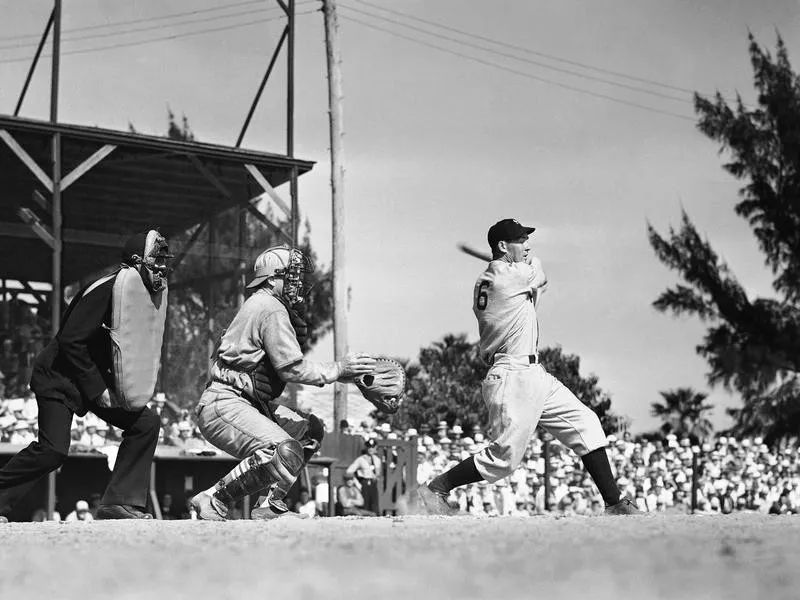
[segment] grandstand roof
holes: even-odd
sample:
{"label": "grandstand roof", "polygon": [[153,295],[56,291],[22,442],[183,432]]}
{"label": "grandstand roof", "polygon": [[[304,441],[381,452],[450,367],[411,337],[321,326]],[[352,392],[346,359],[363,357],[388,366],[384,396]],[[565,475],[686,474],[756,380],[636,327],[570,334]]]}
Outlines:
{"label": "grandstand roof", "polygon": [[[124,237],[156,225],[167,237],[183,231],[235,205],[244,205],[265,190],[244,166],[252,164],[274,188],[288,181],[294,168],[298,176],[310,170],[314,163],[280,155],[205,143],[180,141],[136,133],[26,119],[0,115],[0,223],[0,277],[25,281],[51,281],[52,250],[29,225],[33,215],[45,228],[52,225],[51,194],[45,182],[52,174],[52,141],[55,134],[60,134],[62,150],[62,179],[99,151],[108,153],[76,179],[62,193],[63,237],[63,283],[70,283],[117,262]],[[34,166],[26,165],[19,155],[19,149],[29,156]],[[44,178],[35,174],[37,166]]]}

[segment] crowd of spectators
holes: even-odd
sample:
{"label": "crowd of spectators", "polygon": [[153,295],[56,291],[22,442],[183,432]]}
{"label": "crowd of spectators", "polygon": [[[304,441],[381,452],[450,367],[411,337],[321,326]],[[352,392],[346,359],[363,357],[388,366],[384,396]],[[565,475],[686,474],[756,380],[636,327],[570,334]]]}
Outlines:
{"label": "crowd of spectators", "polygon": [[[800,454],[796,443],[770,449],[760,437],[737,439],[723,436],[699,445],[693,445],[689,439],[670,434],[659,440],[635,439],[629,432],[608,436],[609,457],[620,489],[632,499],[642,512],[686,513],[692,510],[693,473],[697,469],[695,512],[708,514],[746,511],[776,514],[800,514]],[[509,477],[492,484],[483,482],[455,489],[450,499],[463,512],[476,515],[536,515],[551,511],[564,515],[589,515],[602,513],[605,508],[600,494],[577,456],[558,441],[546,435],[533,438],[519,468]],[[426,427],[421,430],[393,431],[387,422],[372,428],[365,422],[359,427],[342,426],[350,433],[361,435],[366,439],[395,439],[416,440],[418,456],[417,481],[426,482],[487,445],[486,436],[476,427],[467,433],[458,424],[451,427],[442,421],[435,432]],[[546,475],[544,438],[548,438],[549,468]],[[547,490],[545,476],[549,476],[549,497],[545,497]]]}
{"label": "crowd of spectators", "polygon": [[[796,444],[770,448],[759,437],[739,439],[721,436],[698,446],[671,434],[657,440],[637,439],[627,432],[608,436],[608,454],[619,486],[643,512],[690,512],[692,505],[693,475],[697,468],[695,512],[710,514],[749,511],[777,514],[800,514],[800,455]],[[546,484],[545,443],[540,435],[533,438],[518,469],[509,477],[492,484],[482,482],[455,489],[450,499],[463,512],[476,515],[538,515],[549,511],[564,515],[601,514],[605,508],[600,495],[578,457],[555,439],[547,440],[549,460],[549,497]],[[367,459],[376,455],[373,442],[378,439],[415,441],[418,455],[417,481],[424,483],[488,444],[485,434],[477,427],[466,433],[458,424],[450,427],[443,421],[435,431],[426,427],[397,432],[387,423],[376,425],[365,422],[356,428],[343,423],[342,432],[360,436],[365,440],[364,455],[349,471],[346,483],[336,493],[339,514],[374,514],[373,485],[366,477]],[[216,450],[203,439],[188,410],[177,407],[158,392],[149,404],[163,420],[158,443],[187,454],[212,453]],[[34,395],[26,389],[21,396],[0,399],[0,442],[26,445],[37,438],[37,405]],[[121,442],[121,432],[91,414],[73,419],[71,452],[108,452]],[[325,472],[312,479],[310,489],[303,489],[295,511],[308,515],[323,515],[327,509],[328,493]],[[378,462],[376,473],[392,466]],[[174,517],[192,518],[187,509]]]}
{"label": "crowd of spectators", "polygon": [[[148,405],[160,416],[162,424],[159,434],[159,445],[176,448],[187,453],[200,453],[214,450],[203,438],[187,409],[181,409],[168,401],[164,393],[157,393]],[[27,445],[38,436],[38,407],[34,394],[27,388],[18,397],[0,398],[0,443]],[[121,430],[109,425],[91,413],[82,417],[74,416],[71,428],[71,452],[89,452],[113,445],[118,446],[121,440]]]}

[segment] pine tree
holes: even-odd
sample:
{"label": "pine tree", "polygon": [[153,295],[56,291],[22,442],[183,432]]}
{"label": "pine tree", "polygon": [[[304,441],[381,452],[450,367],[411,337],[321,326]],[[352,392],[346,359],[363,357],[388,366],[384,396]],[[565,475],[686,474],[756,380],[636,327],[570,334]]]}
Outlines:
{"label": "pine tree", "polygon": [[749,48],[758,105],[748,107],[739,96],[732,107],[718,92],[712,99],[695,94],[695,109],[699,117],[698,130],[720,145],[720,151],[730,159],[722,168],[744,184],[733,210],[750,223],[768,268],[774,273],[773,287],[777,298],[750,298],[727,265],[721,261],[709,242],[701,237],[687,214],[683,213],[681,227],[664,238],[648,225],[649,241],[660,261],[680,274],[685,283],[666,290],[653,304],[658,311],[694,315],[709,325],[698,353],[709,362],[708,382],[741,393],[743,408],[727,411],[736,420],[731,434],[761,434],[771,441],[800,434],[800,246],[800,79],[792,68],[785,45],[779,36],[774,57],[749,35]]}

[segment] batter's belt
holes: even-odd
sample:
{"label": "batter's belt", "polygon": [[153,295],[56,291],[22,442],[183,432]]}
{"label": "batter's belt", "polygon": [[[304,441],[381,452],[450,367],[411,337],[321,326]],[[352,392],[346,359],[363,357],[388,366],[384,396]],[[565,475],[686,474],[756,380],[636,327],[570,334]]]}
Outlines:
{"label": "batter's belt", "polygon": [[499,362],[505,362],[516,365],[527,364],[539,364],[539,358],[538,354],[520,355],[514,355],[502,353],[495,353],[492,358],[492,365],[496,365]]}

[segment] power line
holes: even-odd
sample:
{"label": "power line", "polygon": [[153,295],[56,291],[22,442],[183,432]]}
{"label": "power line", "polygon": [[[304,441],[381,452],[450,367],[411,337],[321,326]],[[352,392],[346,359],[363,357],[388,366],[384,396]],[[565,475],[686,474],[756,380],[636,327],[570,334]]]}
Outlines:
{"label": "power line", "polygon": [[491,67],[527,78],[570,90],[653,112],[666,115],[686,121],[694,122],[694,118],[641,104],[567,84],[562,83],[525,72],[516,70],[497,63],[485,60],[444,47],[433,44],[369,23],[360,20],[353,17],[343,16],[343,19],[405,39],[412,42]]}
{"label": "power line", "polygon": [[[89,48],[70,51],[62,52],[60,56],[82,54],[89,53],[113,49],[131,47],[203,34],[230,30],[243,27],[275,21],[284,18],[283,16],[273,18],[252,20],[244,23],[241,23],[215,28],[204,29],[158,37],[150,39]],[[0,64],[20,62],[25,62],[31,60],[24,56],[23,58],[7,59],[0,60]],[[301,16],[318,12],[317,10],[311,10],[297,13],[296,16]],[[50,57],[53,55],[43,55],[43,57]]]}
{"label": "power line", "polygon": [[[106,32],[74,37],[70,37],[62,38],[62,42],[73,42],[86,40],[120,36],[163,29],[169,29],[185,25],[191,25],[200,23],[256,14],[262,14],[281,9],[276,5],[274,7],[264,8],[221,15],[216,15],[199,19],[186,20],[154,26],[126,29],[122,31]],[[0,46],[0,50],[5,49],[19,49],[33,46],[37,44],[25,44],[23,45]],[[307,0],[296,3],[299,5],[312,3],[315,0]],[[118,26],[116,25],[109,25],[112,27]]]}
{"label": "power line", "polygon": [[693,94],[694,90],[664,83],[654,80],[631,75],[618,71],[603,68],[537,51],[521,46],[508,43],[445,25],[441,23],[423,19],[412,15],[380,6],[364,0],[354,0],[357,2],[371,7],[432,26],[508,48],[567,64],[635,81],[676,91]]}
{"label": "power line", "polygon": [[609,85],[674,101],[685,103],[692,103],[691,99],[683,97],[678,97],[660,92],[632,85],[621,83],[595,76],[581,73],[571,70],[546,64],[539,61],[524,58],[483,46],[471,43],[438,33],[434,33],[396,20],[387,18],[344,5],[339,5],[344,9],[384,21],[422,33],[472,48],[487,52],[507,58],[580,78],[594,81]]}
{"label": "power line", "polygon": [[[88,35],[73,37],[63,37],[61,42],[73,42],[111,37],[117,37],[130,34],[154,31],[162,29],[169,29],[180,26],[206,22],[260,13],[271,12],[281,7],[271,7],[223,15],[217,15],[200,19],[181,21],[153,26],[148,26],[117,31],[98,33]],[[7,49],[19,49],[31,47],[31,45],[27,44],[22,46],[18,45],[6,46],[0,46],[0,50]]]}
{"label": "power line", "polygon": [[[186,11],[165,15],[122,21],[71,28],[62,30],[64,33],[82,31],[103,28],[114,27],[122,25],[142,23],[168,19],[229,9],[247,5],[258,4],[262,4],[264,0],[250,0],[216,7],[190,11]],[[20,39],[31,38],[38,39],[42,33],[32,33],[13,36],[6,36],[0,37],[0,41],[6,41]]]}

